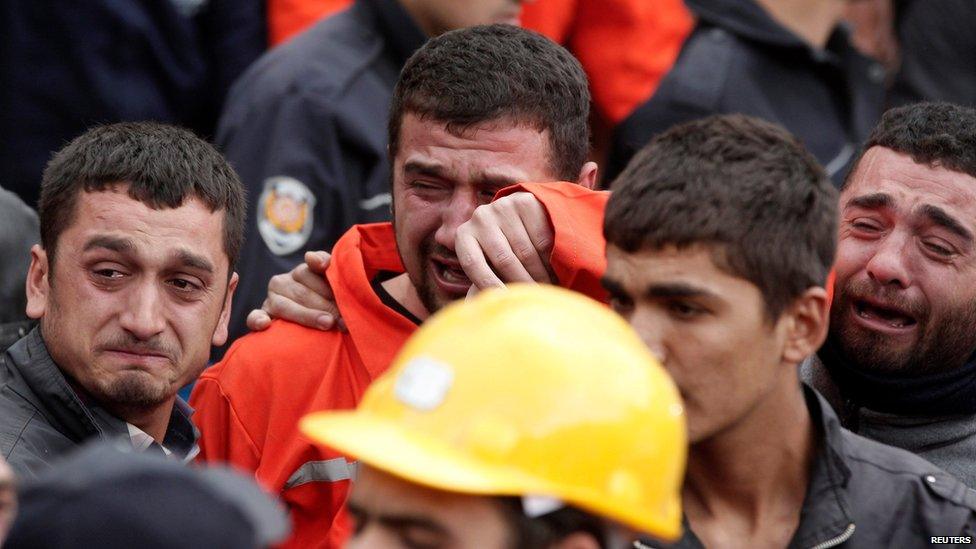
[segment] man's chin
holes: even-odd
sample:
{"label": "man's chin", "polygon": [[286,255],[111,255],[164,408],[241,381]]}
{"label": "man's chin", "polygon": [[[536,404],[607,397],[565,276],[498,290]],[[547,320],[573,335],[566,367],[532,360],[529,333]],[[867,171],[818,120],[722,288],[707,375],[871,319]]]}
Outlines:
{"label": "man's chin", "polygon": [[172,399],[176,392],[169,383],[138,370],[130,370],[119,374],[116,378],[101,388],[101,395],[95,395],[115,406],[132,410],[143,410],[147,411],[157,407]]}
{"label": "man's chin", "polygon": [[852,362],[851,366],[863,371],[890,372],[903,370],[917,345],[917,337],[905,338],[891,338],[886,335],[862,328],[847,327],[841,330],[840,344],[848,361]]}

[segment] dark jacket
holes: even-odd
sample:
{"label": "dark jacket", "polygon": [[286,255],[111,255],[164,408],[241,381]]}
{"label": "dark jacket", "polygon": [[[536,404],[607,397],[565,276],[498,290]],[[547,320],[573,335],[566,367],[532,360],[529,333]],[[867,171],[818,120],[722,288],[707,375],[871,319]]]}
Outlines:
{"label": "dark jacket", "polygon": [[976,3],[971,0],[896,0],[894,4],[896,13],[895,26],[899,48],[899,68],[889,94],[888,106],[899,106],[921,101],[944,101],[974,107],[976,103],[976,35],[972,30],[976,25]]}
{"label": "dark jacket", "polygon": [[[0,262],[0,325],[27,320],[25,313],[26,298],[25,289],[25,281],[30,259],[30,247],[39,241],[39,224],[37,214],[15,194],[0,187],[0,258],[4,258]],[[0,338],[0,351],[6,346]]]}
{"label": "dark jacket", "polygon": [[[871,441],[844,429],[826,401],[812,389],[804,385],[806,401],[818,438],[818,446],[798,526],[788,547],[799,549],[838,547],[849,548],[901,548],[930,547],[930,537],[941,536],[976,537],[976,493],[937,467],[908,452]],[[684,538],[672,547],[684,549],[701,548],[702,544],[686,525]],[[958,541],[947,545],[970,545]],[[645,546],[654,547],[654,543],[646,542]]]}
{"label": "dark jacket", "polygon": [[[907,411],[877,410],[862,402],[850,391],[842,391],[831,373],[824,364],[820,355],[815,355],[801,365],[800,373],[802,379],[820,392],[837,412],[841,422],[845,427],[867,438],[912,452],[931,462],[954,476],[971,488],[976,488],[976,413],[951,410],[907,413]],[[949,400],[949,396],[934,394],[934,398],[943,401]],[[879,387],[872,390],[884,390],[888,393],[894,393],[893,389]],[[920,386],[916,393],[925,392]]]}
{"label": "dark jacket", "polygon": [[211,136],[224,96],[235,78],[267,48],[263,0],[4,0],[0,5],[0,175],[5,186],[22,197],[32,207],[36,206],[42,171],[52,153],[93,125],[124,121],[154,120],[187,126],[204,135]]}
{"label": "dark jacket", "polygon": [[231,322],[231,341],[245,332],[246,313],[262,304],[270,277],[299,265],[306,250],[330,250],[338,238],[353,224],[388,220],[390,216],[390,174],[386,156],[388,111],[395,82],[407,58],[427,39],[396,0],[359,0],[351,8],[327,19],[262,57],[234,86],[219,125],[216,142],[237,171],[248,190],[249,207],[246,239],[239,263],[240,283],[234,300]]}
{"label": "dark jacket", "polygon": [[836,185],[841,183],[859,146],[879,119],[884,101],[884,68],[855,51],[844,27],[836,27],[825,49],[816,49],[776,22],[754,0],[688,0],[687,4],[698,16],[698,23],[683,47],[674,67],[665,77],[654,95],[619,125],[615,132],[607,168],[607,181],[617,176],[633,155],[653,137],[676,124],[715,114],[740,113],[755,116],[781,125],[798,137],[827,170]]}
{"label": "dark jacket", "polygon": [[[113,439],[117,438],[128,439],[128,425],[88,399],[83,400],[73,388],[49,355],[38,327],[0,354],[0,452],[20,477],[33,477],[46,468],[57,458],[84,442],[96,438]],[[186,461],[196,456],[198,433],[188,418],[191,412],[187,404],[178,398],[164,439],[165,447]]]}

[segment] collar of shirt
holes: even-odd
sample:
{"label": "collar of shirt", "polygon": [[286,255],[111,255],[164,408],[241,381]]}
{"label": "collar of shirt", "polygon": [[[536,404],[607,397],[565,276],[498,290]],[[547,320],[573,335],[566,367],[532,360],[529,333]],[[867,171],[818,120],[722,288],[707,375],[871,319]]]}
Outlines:
{"label": "collar of shirt", "polygon": [[[136,426],[130,423],[126,423],[130,440],[133,446],[137,451],[141,452],[145,451],[155,444],[155,440],[149,435]],[[158,446],[167,457],[172,456],[172,452],[164,446],[160,444]]]}

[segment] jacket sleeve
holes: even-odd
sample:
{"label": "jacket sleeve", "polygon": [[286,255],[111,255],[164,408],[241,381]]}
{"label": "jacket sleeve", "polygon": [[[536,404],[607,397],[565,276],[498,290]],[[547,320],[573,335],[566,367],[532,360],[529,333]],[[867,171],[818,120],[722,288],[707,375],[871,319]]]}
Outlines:
{"label": "jacket sleeve", "polygon": [[602,302],[607,302],[607,294],[600,282],[606,269],[605,244],[602,230],[605,206],[610,194],[605,191],[593,191],[571,183],[558,182],[554,183],[529,183],[512,186],[500,191],[495,198],[522,191],[530,192],[540,201],[546,210],[554,230],[555,237],[550,262],[561,286],[587,295]]}

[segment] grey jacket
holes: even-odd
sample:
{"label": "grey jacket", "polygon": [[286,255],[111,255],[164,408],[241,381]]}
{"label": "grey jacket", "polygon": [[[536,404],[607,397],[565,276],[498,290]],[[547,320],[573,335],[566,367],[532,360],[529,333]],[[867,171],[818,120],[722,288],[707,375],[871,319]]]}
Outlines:
{"label": "grey jacket", "polygon": [[819,391],[836,411],[841,422],[845,427],[867,438],[915,453],[953,475],[971,488],[976,488],[976,415],[963,415],[932,417],[914,417],[879,412],[862,407],[844,397],[819,357],[815,355],[801,365],[800,374],[802,379]]}
{"label": "grey jacket", "polygon": [[[98,438],[128,440],[128,427],[124,421],[113,416],[93,402],[86,402],[71,386],[49,354],[40,333],[40,328],[35,328],[0,355],[0,452],[20,478],[34,477],[49,466],[54,460],[87,440]],[[164,441],[166,448],[186,461],[196,456],[198,432],[189,420],[190,408],[179,398],[173,411]]]}
{"label": "grey jacket", "polygon": [[[798,527],[790,543],[789,548],[914,548],[930,547],[930,537],[952,536],[976,538],[976,493],[933,465],[910,453],[874,442],[844,429],[825,400],[806,385],[804,391],[813,424],[819,435],[818,447]],[[684,537],[673,548],[689,549],[703,546],[686,524]],[[656,547],[652,542],[641,542],[644,547]],[[969,545],[960,540],[947,545]]]}
{"label": "grey jacket", "polygon": [[0,327],[0,352],[29,331],[31,325],[25,314],[26,298],[25,281],[30,261],[30,247],[39,240],[39,222],[36,213],[15,194],[0,187],[0,259]]}

